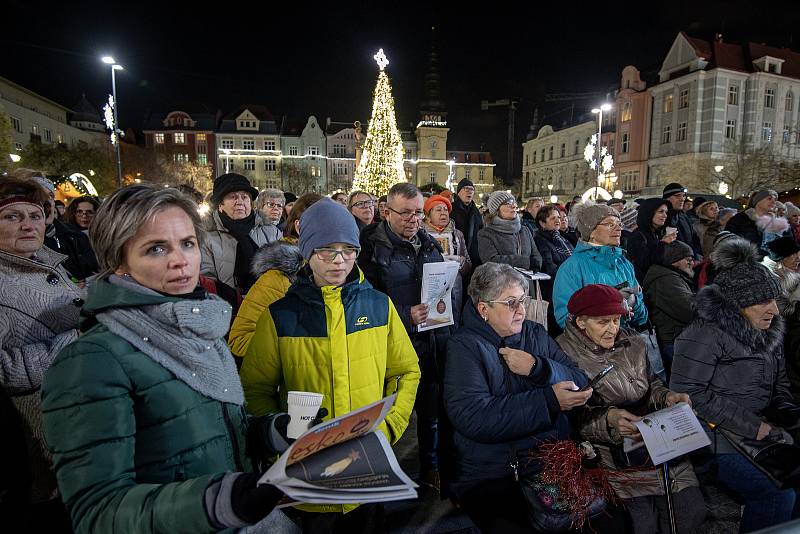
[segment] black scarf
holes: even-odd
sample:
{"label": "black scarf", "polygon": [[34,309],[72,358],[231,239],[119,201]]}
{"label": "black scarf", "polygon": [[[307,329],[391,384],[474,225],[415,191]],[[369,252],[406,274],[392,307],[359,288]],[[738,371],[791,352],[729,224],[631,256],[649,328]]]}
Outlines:
{"label": "black scarf", "polygon": [[241,289],[242,293],[246,293],[255,282],[255,277],[250,273],[250,268],[253,257],[258,247],[249,235],[255,225],[255,212],[251,211],[250,215],[242,219],[234,220],[227,216],[224,212],[220,211],[219,214],[222,224],[237,241],[236,256],[234,271],[234,275],[237,287]]}

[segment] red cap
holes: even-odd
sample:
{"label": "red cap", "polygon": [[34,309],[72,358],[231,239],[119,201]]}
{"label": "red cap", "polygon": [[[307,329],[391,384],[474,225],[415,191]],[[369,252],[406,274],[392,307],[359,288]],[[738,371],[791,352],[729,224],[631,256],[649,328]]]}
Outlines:
{"label": "red cap", "polygon": [[582,315],[592,316],[625,315],[628,313],[623,303],[623,297],[619,290],[613,287],[602,284],[590,284],[575,292],[569,300],[567,306],[568,311],[571,315],[576,317]]}
{"label": "red cap", "polygon": [[438,203],[444,204],[447,208],[450,213],[452,210],[452,203],[446,198],[440,195],[433,195],[425,201],[423,209],[426,214]]}

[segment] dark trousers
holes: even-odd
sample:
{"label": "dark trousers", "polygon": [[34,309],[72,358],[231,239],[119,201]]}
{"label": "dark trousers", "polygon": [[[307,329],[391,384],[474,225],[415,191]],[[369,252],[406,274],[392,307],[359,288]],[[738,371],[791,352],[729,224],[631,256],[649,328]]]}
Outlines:
{"label": "dark trousers", "polygon": [[661,355],[665,373],[666,377],[666,384],[668,384],[670,379],[671,373],[671,369],[673,361],[674,355],[674,344],[671,342],[659,342],[659,350]]}
{"label": "dark trousers", "polygon": [[431,471],[438,470],[438,421],[439,387],[436,379],[437,375],[434,359],[430,357],[422,357],[420,360],[421,378],[418,388],[414,408],[417,414],[417,430],[418,450],[420,465],[420,472],[423,474]]}
{"label": "dark trousers", "polygon": [[[666,497],[661,495],[626,498],[624,504],[629,514],[634,534],[669,534],[671,530],[669,515],[666,502]],[[695,485],[673,494],[673,507],[677,534],[690,534],[695,532],[702,524],[706,514],[706,506],[700,489]]]}
{"label": "dark trousers", "polygon": [[346,514],[337,512],[321,513],[301,511],[293,508],[285,508],[284,512],[294,523],[298,525],[304,534],[369,534],[383,532],[383,523],[384,509],[382,504],[365,504]]}

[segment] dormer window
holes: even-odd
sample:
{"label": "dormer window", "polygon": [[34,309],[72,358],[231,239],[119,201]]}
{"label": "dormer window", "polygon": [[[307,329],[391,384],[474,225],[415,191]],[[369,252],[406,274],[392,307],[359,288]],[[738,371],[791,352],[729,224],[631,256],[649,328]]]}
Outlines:
{"label": "dormer window", "polygon": [[782,69],[783,59],[781,59],[769,56],[763,56],[763,57],[756,59],[753,63],[757,70],[770,73],[777,74],[781,74]]}

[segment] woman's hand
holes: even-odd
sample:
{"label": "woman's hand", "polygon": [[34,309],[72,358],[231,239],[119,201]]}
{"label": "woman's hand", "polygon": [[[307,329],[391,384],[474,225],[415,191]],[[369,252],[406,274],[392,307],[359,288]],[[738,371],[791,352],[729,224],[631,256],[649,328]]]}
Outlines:
{"label": "woman's hand", "polygon": [[573,381],[562,381],[551,386],[556,396],[562,411],[566,411],[585,404],[591,396],[593,391],[591,388],[585,391],[578,391],[578,388]]}
{"label": "woman's hand", "polygon": [[536,358],[528,353],[521,350],[504,347],[499,350],[499,353],[505,361],[511,371],[516,374],[523,376],[529,376],[533,368],[537,363]]}
{"label": "woman's hand", "polygon": [[756,439],[760,441],[761,440],[768,436],[772,429],[770,425],[764,422],[761,422],[759,428]]}
{"label": "woman's hand", "polygon": [[691,400],[688,394],[684,393],[678,393],[670,391],[666,396],[666,406],[669,407],[681,402],[685,402],[687,404],[691,407],[692,405]]}
{"label": "woman's hand", "polygon": [[622,437],[634,438],[640,435],[638,428],[633,423],[642,419],[623,409],[613,408],[608,410],[606,417],[607,424],[617,430],[617,431]]}
{"label": "woman's hand", "polygon": [[661,242],[665,243],[669,243],[674,242],[677,238],[677,233],[673,232],[675,233],[668,234],[664,236],[661,240]]}

